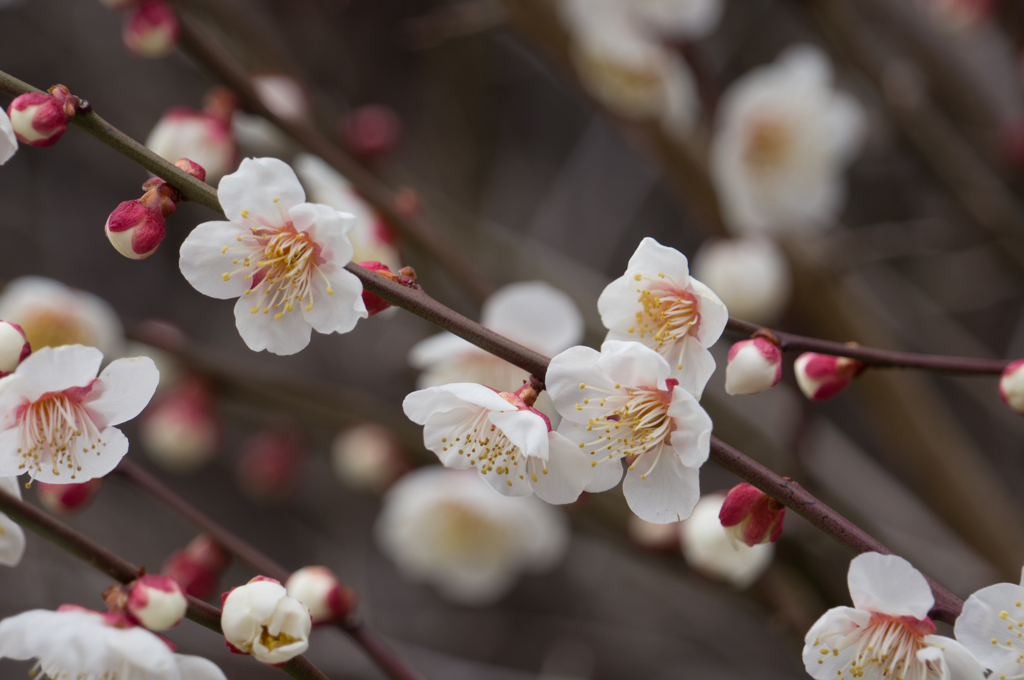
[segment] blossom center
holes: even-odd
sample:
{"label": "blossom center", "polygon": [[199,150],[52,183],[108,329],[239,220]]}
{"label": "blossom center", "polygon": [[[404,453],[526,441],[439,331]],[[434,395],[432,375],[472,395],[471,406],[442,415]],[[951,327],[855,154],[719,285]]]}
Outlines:
{"label": "blossom center", "polygon": [[744,155],[745,161],[758,172],[765,172],[782,164],[787,156],[792,145],[792,135],[789,127],[780,121],[768,118],[755,120],[752,124]]}
{"label": "blossom center", "polygon": [[[845,634],[839,631],[815,639],[814,647],[818,647],[823,657],[817,661],[821,665],[829,655],[836,656],[845,650],[853,648],[854,652],[844,667],[836,672],[836,679],[874,677],[896,680],[925,680],[943,677],[943,668],[918,658],[918,652],[930,645],[923,638],[936,632],[936,627],[929,618],[919,619],[908,616],[896,617],[873,612],[868,626],[858,627]],[[826,641],[829,637],[845,635],[831,646]]]}
{"label": "blossom center", "polygon": [[[668,281],[663,273],[658,273],[656,278],[649,278],[651,285],[637,289],[641,309],[636,312],[634,325],[627,332],[638,336],[639,341],[661,353],[665,354],[675,347],[676,343],[698,327],[700,320],[698,304],[695,296],[691,293],[681,289]],[[677,368],[682,369],[682,357],[683,347],[678,346]],[[634,278],[639,281],[648,277],[638,274]]]}
{"label": "blossom center", "polygon": [[281,631],[276,635],[272,635],[266,625],[263,625],[259,640],[260,644],[271,651],[281,647],[300,642],[300,639],[291,636]]}
{"label": "blossom center", "polygon": [[[496,426],[488,419],[489,411],[482,408],[479,412],[459,425],[446,437],[442,437],[442,451],[456,450],[459,456],[463,456],[484,475],[495,473],[500,476],[508,476],[505,482],[508,487],[513,486],[513,477],[517,476],[522,480],[527,472],[520,469],[524,457],[521,449],[516,445]],[[536,462],[530,472],[532,481],[537,481],[537,467]],[[547,474],[546,464],[541,460],[541,474]]]}
{"label": "blossom center", "polygon": [[18,452],[22,459],[19,469],[31,472],[42,472],[44,464],[52,467],[53,475],[60,476],[62,467],[72,472],[70,477],[73,481],[82,469],[78,456],[90,454],[101,455],[100,447],[106,446],[99,428],[76,394],[81,392],[82,388],[73,388],[64,392],[45,394],[41,398],[22,407],[19,414],[21,437]]}

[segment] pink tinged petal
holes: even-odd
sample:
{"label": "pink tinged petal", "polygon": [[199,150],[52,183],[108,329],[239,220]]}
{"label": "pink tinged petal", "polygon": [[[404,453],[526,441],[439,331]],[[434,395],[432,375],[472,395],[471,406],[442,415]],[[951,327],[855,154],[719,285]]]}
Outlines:
{"label": "pink tinged petal", "polygon": [[319,256],[338,267],[342,267],[353,259],[354,248],[347,234],[353,227],[355,217],[349,213],[341,212],[327,205],[304,203],[290,209],[289,215],[297,231],[308,233],[321,248]]}
{"label": "pink tinged petal", "polygon": [[708,460],[712,428],[712,420],[693,396],[681,388],[677,386],[673,391],[673,397],[667,413],[673,419],[674,427],[668,442],[678,458],[680,463],[689,467],[698,467]]}
{"label": "pink tinged petal", "polygon": [[549,432],[548,436],[549,444],[549,456],[545,467],[538,462],[531,463],[528,470],[537,477],[532,482],[533,491],[543,501],[553,504],[566,504],[576,501],[584,489],[585,485],[594,477],[596,469],[591,466],[587,456],[570,440],[558,432]]}
{"label": "pink tinged petal", "polygon": [[[242,296],[253,282],[245,276],[254,269],[259,250],[237,239],[251,235],[251,231],[238,223],[221,221],[201,223],[187,236],[180,249],[179,268],[188,282],[202,294],[219,299],[230,299]],[[245,258],[255,254],[247,271],[238,271]],[[233,248],[247,248],[244,250],[229,250]],[[228,273],[228,279],[223,278]],[[235,265],[234,260],[240,261]]]}
{"label": "pink tinged petal", "polygon": [[709,347],[716,343],[724,330],[729,318],[729,314],[725,305],[711,289],[700,281],[690,278],[690,291],[697,297],[699,321],[696,332],[696,337],[702,346]]}
{"label": "pink tinged petal", "polygon": [[898,556],[875,553],[864,553],[854,558],[851,563],[848,577],[849,589],[856,609],[896,616],[909,616],[919,619],[925,618],[934,604],[934,597],[925,577],[906,560]]}
{"label": "pink tinged petal", "polygon": [[601,355],[597,350],[577,345],[555,356],[551,361],[545,379],[546,388],[558,413],[565,419],[584,424],[593,416],[594,412],[582,409],[582,399],[593,398],[599,399],[607,393],[616,391],[615,383],[602,371],[598,363]]}
{"label": "pink tinged petal", "polygon": [[1001,398],[1017,413],[1024,414],[1024,359],[1019,359],[1008,364],[1001,375],[999,383],[999,390]]}
{"label": "pink tinged petal", "polygon": [[623,492],[629,506],[638,517],[652,523],[661,524],[683,520],[689,517],[700,498],[698,469],[684,465],[669,446],[664,446],[640,455],[629,468],[623,483]]}
{"label": "pink tinged petal", "polygon": [[449,385],[427,388],[409,394],[403,402],[403,410],[412,421],[423,425],[432,414],[446,412],[459,408],[473,407],[495,411],[513,411],[517,408],[503,399],[493,389],[473,383],[454,383]]}
{"label": "pink tinged petal", "polygon": [[759,393],[776,385],[781,378],[782,358],[781,351],[773,344],[761,338],[737,342],[730,348],[726,373],[725,389],[728,395],[743,395]]}
{"label": "pink tinged petal", "polygon": [[[322,277],[319,273],[313,273],[313,300],[311,308],[306,300],[298,301],[302,307],[286,313],[285,317],[301,313],[306,322],[319,332],[325,334],[350,332],[360,319],[369,317],[362,297],[363,289],[360,280],[353,274],[340,267],[331,272],[321,268]],[[331,287],[328,293],[328,281]]]}
{"label": "pink tinged petal", "polygon": [[622,385],[633,387],[664,388],[665,380],[671,376],[670,365],[657,352],[637,342],[608,341],[602,345],[600,357],[597,362],[600,369],[611,380]]}
{"label": "pink tinged petal", "polygon": [[512,443],[519,448],[521,455],[547,460],[549,456],[548,439],[548,426],[543,417],[526,409],[506,412],[490,412],[489,417],[490,421],[501,430]]}
{"label": "pink tinged petal", "polygon": [[301,315],[294,312],[283,314],[280,319],[274,319],[275,315],[259,310],[252,314],[253,302],[243,295],[238,300],[234,309],[237,329],[248,347],[254,351],[267,350],[276,355],[292,355],[304,349],[309,343],[312,327]]}
{"label": "pink tinged petal", "polygon": [[836,643],[842,640],[848,634],[858,629],[868,627],[871,617],[870,613],[847,607],[837,607],[827,611],[810,629],[805,638],[805,644],[802,655],[807,673],[817,680],[834,680],[843,676],[840,671],[846,670],[857,649],[857,645],[851,645],[842,650],[838,649]]}
{"label": "pink tinged petal", "polygon": [[[944,668],[943,677],[952,680],[984,680],[986,676],[986,670],[979,661],[967,648],[956,640],[947,637],[935,635],[929,635],[924,638],[924,642],[929,646],[918,652],[918,660],[930,662],[933,668]],[[999,675],[991,676],[997,680]]]}
{"label": "pink tinged petal", "polygon": [[87,386],[97,375],[103,356],[98,349],[81,345],[67,345],[54,348],[46,347],[34,352],[19,365],[14,374],[19,379],[8,388],[33,400],[45,393],[62,391],[69,388]]}
{"label": "pink tinged petal", "polygon": [[964,603],[963,609],[955,624],[955,637],[988,668],[996,668],[1009,657],[1017,658],[1024,653],[1024,638],[1018,638],[1017,634],[1024,634],[1024,626],[1017,626],[1017,622],[1024,623],[1024,587],[1008,583],[1001,583],[984,588],[971,595]]}
{"label": "pink tinged petal", "polygon": [[289,210],[305,202],[305,193],[295,174],[287,164],[275,158],[245,158],[237,171],[222,178],[218,186],[219,200],[227,218],[233,221],[244,221],[243,210],[252,219],[265,220],[268,225],[283,226]]}
{"label": "pink tinged petal", "polygon": [[481,323],[490,329],[529,346],[546,355],[552,356],[582,341],[585,328],[583,317],[573,299],[564,292],[542,281],[532,281],[507,285],[489,297],[482,308]]}
{"label": "pink tinged petal", "polygon": [[159,382],[159,373],[153,360],[147,357],[136,357],[116,360],[106,367],[100,375],[97,382],[83,400],[83,403],[96,418],[96,423],[104,426],[117,425],[132,419],[139,415],[151,399]]}

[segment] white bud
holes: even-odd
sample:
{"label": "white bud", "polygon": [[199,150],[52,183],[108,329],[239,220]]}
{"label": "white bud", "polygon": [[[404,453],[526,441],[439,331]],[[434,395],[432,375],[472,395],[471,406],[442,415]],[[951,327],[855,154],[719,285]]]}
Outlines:
{"label": "white bud", "polygon": [[737,342],[730,348],[726,370],[725,389],[728,395],[742,395],[755,394],[773,387],[781,378],[782,353],[777,346],[761,337]]}
{"label": "white bud", "polygon": [[768,238],[736,238],[713,240],[705,243],[695,255],[693,265],[693,275],[713,290],[727,307],[732,316],[756,323],[770,323],[776,320],[789,302],[791,290],[791,276],[789,263],[781,249]]}
{"label": "white bud", "polygon": [[285,588],[277,581],[263,577],[256,577],[247,584],[232,590],[224,598],[221,623],[225,639],[234,648],[240,652],[253,655],[260,662],[273,665],[282,664],[303,653],[308,647],[308,638],[312,624],[310,613],[302,603],[288,595]]}
{"label": "white bud", "polygon": [[14,371],[17,367],[31,352],[31,348],[21,327],[16,324],[0,320],[0,377],[6,376]]}
{"label": "white bud", "polygon": [[178,624],[184,618],[188,604],[186,596],[182,588],[172,577],[156,575],[146,575],[139,578],[132,584],[126,607],[127,611],[140,623],[150,630],[159,631],[170,629]]}
{"label": "white bud", "polygon": [[722,525],[719,515],[726,496],[720,493],[712,493],[701,497],[689,519],[680,523],[680,536],[682,551],[687,563],[695,570],[708,576],[728,583],[738,589],[745,589],[754,583],[767,569],[774,555],[774,543],[765,543],[751,547],[732,537]]}
{"label": "white bud", "polygon": [[354,593],[340,581],[331,570],[321,566],[312,566],[302,568],[291,575],[286,583],[287,594],[296,599],[308,608],[314,625],[343,619],[351,610],[354,600]]}
{"label": "white bud", "polygon": [[1004,370],[1001,376],[999,384],[1000,397],[1017,413],[1024,415],[1024,358],[1010,363]]}

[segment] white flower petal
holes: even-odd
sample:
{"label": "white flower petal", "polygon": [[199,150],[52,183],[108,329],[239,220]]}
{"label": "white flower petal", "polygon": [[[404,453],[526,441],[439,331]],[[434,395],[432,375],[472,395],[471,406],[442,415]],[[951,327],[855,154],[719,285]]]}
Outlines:
{"label": "white flower petal", "polygon": [[851,563],[848,578],[850,592],[856,608],[896,616],[910,616],[920,619],[926,617],[934,604],[934,597],[925,577],[906,560],[894,555],[883,555],[879,553],[864,553],[854,558]]}
{"label": "white flower petal", "polygon": [[564,504],[576,501],[589,481],[594,477],[595,471],[587,458],[574,443],[558,432],[549,432],[548,436],[549,440],[549,457],[545,467],[534,461],[528,467],[537,478],[532,484],[533,491],[543,501],[553,504]]}
{"label": "white flower petal", "polygon": [[227,680],[225,675],[217,665],[210,661],[201,657],[188,655],[176,654],[175,657],[177,669],[182,680]]}
{"label": "white flower petal", "polygon": [[[240,296],[234,308],[237,329],[248,347],[254,351],[267,350],[276,355],[289,355],[297,353],[307,346],[313,329],[298,310],[284,313],[280,319],[275,319],[275,315],[261,310],[252,313],[253,303],[245,296]],[[256,290],[262,292],[265,282]]]}
{"label": "white flower petal", "polygon": [[[324,270],[324,277],[317,276],[313,281],[314,301],[311,309],[301,308],[301,313],[305,320],[317,331],[325,334],[350,332],[360,319],[369,317],[362,297],[363,287],[358,277],[339,266],[331,270]],[[327,282],[330,282],[332,293],[327,293]]]}
{"label": "white flower petal", "polygon": [[305,193],[293,170],[285,162],[272,158],[245,158],[241,163],[237,171],[222,178],[218,187],[219,200],[227,218],[234,221],[242,221],[244,213],[253,219],[265,219],[268,224],[282,226],[289,210],[305,202]]}
{"label": "white flower petal", "polygon": [[466,455],[464,450],[454,440],[453,432],[456,427],[465,427],[478,417],[480,409],[462,408],[457,408],[450,411],[434,413],[428,417],[424,425],[424,443],[426,448],[435,453],[442,464],[446,467],[456,469],[472,468],[471,457]]}
{"label": "white flower petal", "polygon": [[549,456],[548,441],[548,425],[540,415],[526,410],[503,411],[505,412],[493,411],[489,414],[490,421],[501,430],[512,443],[519,448],[522,455],[547,460]]}
{"label": "white flower petal", "polygon": [[817,680],[832,680],[841,676],[841,671],[846,669],[857,648],[854,644],[834,654],[830,650],[835,649],[834,643],[856,629],[866,627],[870,621],[870,613],[848,607],[837,607],[829,610],[811,627],[806,636],[803,657],[807,673]]}
{"label": "white flower petal", "polygon": [[673,419],[675,427],[670,436],[669,443],[678,458],[680,463],[689,467],[698,467],[708,460],[712,428],[712,420],[691,394],[677,386],[673,392],[673,398],[668,410],[668,415]]}
{"label": "white flower petal", "polygon": [[471,383],[455,383],[447,385],[428,388],[409,394],[403,402],[403,410],[412,421],[423,425],[432,414],[446,412],[458,408],[474,407],[494,411],[515,411],[516,407],[502,398],[493,390],[482,385]]}
{"label": "white flower petal", "polygon": [[542,281],[532,281],[511,284],[503,287],[488,298],[481,311],[481,322],[484,326],[548,356],[552,356],[574,345],[582,340],[585,328],[583,316],[573,299],[564,292]]}
{"label": "white flower petal", "polygon": [[[1024,633],[1024,626],[1012,631],[1007,626],[1015,626],[1015,621],[1024,623],[1024,587],[1008,583],[1000,583],[981,589],[970,596],[964,603],[962,611],[955,624],[955,634],[957,639],[987,667],[994,669],[1010,657],[1016,658],[1024,653],[1024,643],[1017,633]],[[1007,613],[1007,619],[1002,618],[1003,611]],[[991,644],[994,638],[1000,644]]]}
{"label": "white flower petal", "polygon": [[673,248],[662,245],[650,237],[645,237],[641,242],[629,261],[624,279],[636,273],[651,275],[664,274],[666,278],[679,288],[684,289],[689,285],[689,276],[688,261],[685,255]]}
{"label": "white flower petal", "polygon": [[642,344],[635,342],[608,341],[602,345],[600,357],[597,361],[598,366],[604,374],[614,382],[633,387],[644,387],[656,389],[665,387],[665,381],[671,374],[671,369],[668,363],[660,354]]}
{"label": "white flower petal", "polygon": [[531,480],[526,457],[519,455],[512,462],[513,467],[509,468],[508,472],[500,472],[494,467],[488,467],[486,473],[482,467],[477,466],[480,476],[495,490],[504,496],[515,497],[525,497],[533,494]]}
{"label": "white flower petal", "polygon": [[72,387],[80,387],[88,385],[96,376],[103,359],[102,353],[96,348],[79,345],[68,345],[54,348],[46,347],[34,352],[19,365],[14,374],[20,379],[11,383],[6,391],[16,392],[32,400],[45,393],[62,391]]}
{"label": "white flower petal", "polygon": [[[14,567],[20,563],[25,551],[26,541],[24,531],[19,525],[4,514],[0,513],[0,565]],[[21,494],[19,481],[18,477],[0,477],[0,491],[21,499]]]}
{"label": "white flower petal", "polygon": [[246,278],[246,272],[238,272],[225,281],[223,276],[239,269],[234,260],[242,261],[247,256],[258,251],[254,248],[244,251],[231,250],[223,251],[224,247],[231,248],[244,247],[238,238],[252,233],[236,222],[215,221],[200,224],[187,236],[180,249],[179,267],[186,280],[202,294],[219,299],[231,299],[241,296],[251,285],[251,280]]}
{"label": "white flower petal", "polygon": [[[952,680],[984,680],[986,676],[986,670],[979,661],[970,651],[957,641],[947,637],[934,635],[924,637],[924,642],[931,646],[918,652],[918,658],[923,660],[926,658],[935,659],[934,650],[938,652],[941,657],[944,673],[943,677]],[[934,651],[927,654],[925,652],[930,649]],[[994,676],[997,680],[999,675]]]}
{"label": "white flower petal", "polygon": [[615,391],[615,384],[601,369],[598,362],[602,354],[592,348],[577,346],[568,349],[557,355],[551,360],[545,379],[546,388],[559,414],[565,419],[586,424],[591,413],[576,408],[583,398],[590,398],[598,393]]}
{"label": "white flower petal", "polygon": [[623,484],[623,492],[629,506],[636,515],[648,522],[660,524],[682,520],[690,516],[700,497],[698,469],[683,465],[670,447],[666,446],[659,450],[650,451],[638,457],[627,472]]}
{"label": "white flower petal", "polygon": [[102,426],[117,425],[132,419],[139,415],[153,397],[160,378],[159,373],[152,359],[143,356],[116,360],[106,367],[100,375],[98,382],[83,401],[92,414],[99,416],[98,424]]}
{"label": "white flower petal", "polygon": [[[96,450],[83,451],[77,452],[77,460],[82,470],[58,469],[56,475],[48,457],[43,462],[40,470],[30,470],[29,473],[33,480],[54,484],[78,483],[105,476],[115,469],[129,449],[129,441],[121,431],[113,427],[107,427],[101,431],[100,436],[103,444],[96,443]],[[70,478],[74,474],[74,479]]]}
{"label": "white flower petal", "polygon": [[696,337],[704,347],[710,347],[721,337],[729,318],[729,313],[725,305],[715,293],[707,286],[694,278],[690,278],[690,290],[698,299],[700,322],[697,329]]}
{"label": "white flower petal", "polygon": [[25,472],[25,470],[20,468],[22,464],[22,459],[18,450],[21,445],[20,427],[12,427],[0,432],[0,478],[13,478]]}
{"label": "white flower petal", "polygon": [[[680,364],[672,366],[673,370],[672,377],[679,381],[679,386],[699,400],[708,382],[716,369],[716,362],[711,352],[701,345],[697,338],[687,335],[682,342],[682,351]],[[681,364],[682,368],[678,368]]]}

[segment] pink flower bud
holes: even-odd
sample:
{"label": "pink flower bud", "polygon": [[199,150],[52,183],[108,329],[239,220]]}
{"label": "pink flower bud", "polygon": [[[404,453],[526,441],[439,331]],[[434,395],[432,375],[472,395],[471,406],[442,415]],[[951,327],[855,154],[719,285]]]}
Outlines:
{"label": "pink flower bud", "polygon": [[138,200],[122,202],[110,215],[105,225],[105,232],[111,243],[119,253],[131,259],[138,260],[145,259],[154,253],[166,234],[165,219],[160,209],[144,206]]}
{"label": "pink flower bud", "polygon": [[4,321],[0,321],[0,379],[12,373],[22,361],[30,355],[32,350],[23,330],[18,324]]}
{"label": "pink flower bud", "polygon": [[285,584],[288,595],[304,604],[309,611],[314,625],[339,621],[345,618],[353,609],[355,602],[355,594],[353,590],[342,583],[329,568],[319,566],[303,567],[291,575]]}
{"label": "pink flower bud", "polygon": [[178,168],[191,175],[200,181],[205,182],[206,176],[206,172],[202,165],[187,158],[180,158],[173,164]]}
{"label": "pink flower bud", "polygon": [[[363,302],[370,316],[372,316],[391,307],[391,303],[364,289],[362,293]],[[392,273],[388,266],[376,261],[366,261],[357,263],[363,267],[377,273],[383,272]]]}
{"label": "pink flower bud", "polygon": [[59,516],[66,516],[75,514],[85,509],[99,492],[103,482],[102,478],[95,478],[86,482],[77,484],[52,484],[36,481],[33,485],[43,506],[52,513]]}
{"label": "pink flower bud", "polygon": [[200,535],[182,549],[174,552],[163,563],[161,573],[174,579],[184,590],[189,595],[202,599],[208,598],[216,589],[220,576],[228,564],[229,556],[222,548],[206,535]]}
{"label": "pink flower bud", "polygon": [[179,25],[173,10],[162,0],[141,0],[125,21],[122,34],[124,43],[128,51],[135,56],[150,58],[160,58],[169,55],[176,46],[179,35]]}
{"label": "pink flower bud", "polygon": [[834,397],[849,385],[851,381],[864,370],[865,365],[858,360],[842,357],[807,352],[800,355],[795,362],[794,369],[798,384],[802,392],[810,399],[816,401],[823,401]]}
{"label": "pink flower bud", "polygon": [[131,584],[126,609],[129,614],[142,625],[151,630],[158,631],[166,630],[178,625],[185,615],[188,603],[185,592],[176,580],[168,576],[156,575],[144,575]]}
{"label": "pink flower bud", "polygon": [[220,426],[212,405],[212,396],[204,381],[190,376],[169,390],[145,411],[140,421],[139,432],[143,448],[153,461],[166,470],[181,474],[193,472],[201,468],[215,456],[220,442]]}
{"label": "pink flower bud", "polygon": [[394,149],[398,142],[401,131],[401,124],[397,114],[390,107],[370,104],[357,107],[346,116],[342,124],[341,135],[346,148],[355,155],[365,160],[373,160],[385,155]]}
{"label": "pink flower bud", "polygon": [[284,432],[265,431],[256,435],[243,444],[236,463],[236,476],[242,491],[255,500],[266,502],[276,502],[288,498],[297,488],[300,481],[305,454],[300,441],[295,435]]}
{"label": "pink flower bud", "polygon": [[748,483],[741,483],[729,491],[719,513],[719,519],[728,532],[736,538],[751,547],[759,544],[777,541],[782,532],[785,508],[782,504]]}
{"label": "pink flower bud", "polygon": [[331,459],[333,470],[342,483],[352,488],[369,490],[375,493],[382,493],[410,468],[400,443],[389,430],[373,423],[367,423],[347,429],[336,436],[331,448]]}
{"label": "pink flower bud", "polygon": [[67,118],[62,102],[51,94],[34,92],[21,95],[14,99],[8,109],[8,115],[18,140],[35,147],[45,147],[55,144],[67,129]]}
{"label": "pink flower bud", "polygon": [[1020,359],[1010,363],[1004,370],[999,381],[999,392],[1003,401],[1019,414],[1024,415],[1024,359]]}
{"label": "pink flower bud", "polygon": [[729,349],[724,390],[730,395],[755,394],[771,388],[780,381],[782,370],[782,353],[776,345],[762,337],[738,342]]}

